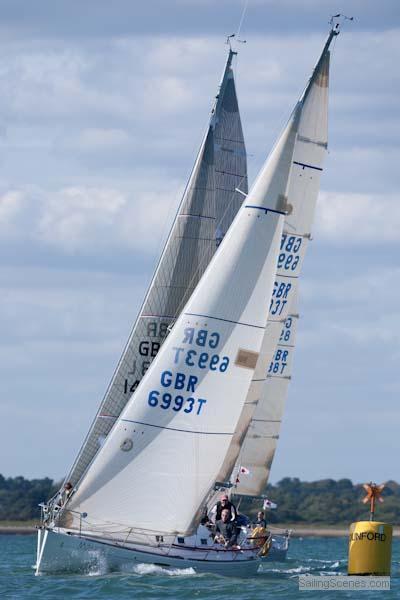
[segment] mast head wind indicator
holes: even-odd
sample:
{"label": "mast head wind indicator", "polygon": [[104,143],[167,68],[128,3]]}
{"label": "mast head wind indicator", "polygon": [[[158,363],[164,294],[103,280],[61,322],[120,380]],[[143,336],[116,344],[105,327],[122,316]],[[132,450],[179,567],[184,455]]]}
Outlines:
{"label": "mast head wind indicator", "polygon": [[350,17],[345,15],[341,13],[339,13],[335,15],[332,15],[330,20],[329,22],[331,26],[331,31],[334,35],[338,35],[340,32],[340,28],[344,20],[354,21],[354,17]]}
{"label": "mast head wind indicator", "polygon": [[236,40],[235,41],[239,43],[247,43],[247,40],[239,39],[235,33],[232,34],[227,36],[226,40],[226,44],[229,45],[230,50],[233,54],[237,54],[237,52],[233,51],[232,48],[231,40],[234,38],[236,38]]}

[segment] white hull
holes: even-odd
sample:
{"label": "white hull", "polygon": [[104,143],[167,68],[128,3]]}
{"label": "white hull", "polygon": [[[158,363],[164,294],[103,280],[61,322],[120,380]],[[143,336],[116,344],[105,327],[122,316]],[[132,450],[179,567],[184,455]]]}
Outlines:
{"label": "white hull", "polygon": [[193,569],[196,573],[204,572],[233,577],[246,577],[255,575],[262,561],[255,552],[250,550],[234,551],[206,548],[157,547],[129,544],[122,546],[110,540],[95,540],[89,537],[69,534],[62,530],[47,530],[41,529],[38,533],[38,549],[36,569],[36,575],[59,572],[91,572],[102,569],[113,571],[131,571],[137,564],[152,564],[168,569]]}

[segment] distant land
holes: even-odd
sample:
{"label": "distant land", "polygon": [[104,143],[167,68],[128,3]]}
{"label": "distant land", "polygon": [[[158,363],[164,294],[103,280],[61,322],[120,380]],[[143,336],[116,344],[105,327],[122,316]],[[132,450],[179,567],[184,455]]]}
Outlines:
{"label": "distant land", "polygon": [[[310,482],[304,482],[297,478],[285,478],[274,485],[268,485],[265,495],[279,507],[266,513],[269,524],[287,525],[300,527],[310,525],[321,527],[325,526],[346,527],[353,521],[369,519],[369,505],[362,504],[361,500],[366,494],[361,484],[354,484],[348,479],[335,480],[327,479]],[[40,515],[38,504],[52,496],[61,484],[49,478],[27,480],[23,477],[6,478],[0,475],[0,522],[32,522],[38,520]],[[400,525],[400,484],[394,481],[387,481],[383,493],[384,503],[377,505],[376,518],[394,525]],[[240,513],[254,515],[261,507],[262,499],[243,499],[240,504]]]}

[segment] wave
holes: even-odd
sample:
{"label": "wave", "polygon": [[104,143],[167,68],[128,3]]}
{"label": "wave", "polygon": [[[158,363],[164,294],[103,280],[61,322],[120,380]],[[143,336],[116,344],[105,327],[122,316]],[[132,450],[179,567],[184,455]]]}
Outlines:
{"label": "wave", "polygon": [[284,575],[288,575],[299,574],[308,573],[312,571],[312,567],[299,566],[287,569],[280,569],[276,568],[272,569],[266,569],[262,571],[261,572],[265,574],[274,573],[276,573]]}
{"label": "wave", "polygon": [[109,573],[110,571],[107,559],[105,555],[100,552],[95,550],[88,551],[89,556],[93,559],[91,566],[86,570],[85,575],[91,577],[97,577],[105,575]]}
{"label": "wave", "polygon": [[179,576],[189,576],[196,575],[194,568],[166,568],[153,564],[145,563],[141,563],[134,566],[133,572],[140,575],[158,574],[170,576],[174,577]]}
{"label": "wave", "polygon": [[289,566],[287,561],[285,566],[282,565],[282,568],[269,568],[265,563],[259,573],[263,575],[274,574],[291,576],[312,573],[324,575],[330,575],[334,574],[337,575],[343,567],[347,564],[347,560],[334,560],[306,558],[301,561],[304,564],[298,564],[299,561],[295,560],[291,560],[293,566]]}

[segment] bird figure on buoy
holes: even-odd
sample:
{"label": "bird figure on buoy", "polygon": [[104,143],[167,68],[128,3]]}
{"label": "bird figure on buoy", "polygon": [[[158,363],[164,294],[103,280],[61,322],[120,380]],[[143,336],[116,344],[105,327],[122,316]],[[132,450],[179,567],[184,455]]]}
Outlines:
{"label": "bird figure on buoy", "polygon": [[383,490],[385,486],[384,484],[378,485],[375,483],[370,482],[369,484],[363,484],[363,488],[366,490],[367,494],[361,501],[365,504],[370,502],[370,521],[374,521],[375,505],[377,500],[383,504],[384,500],[381,496]]}

